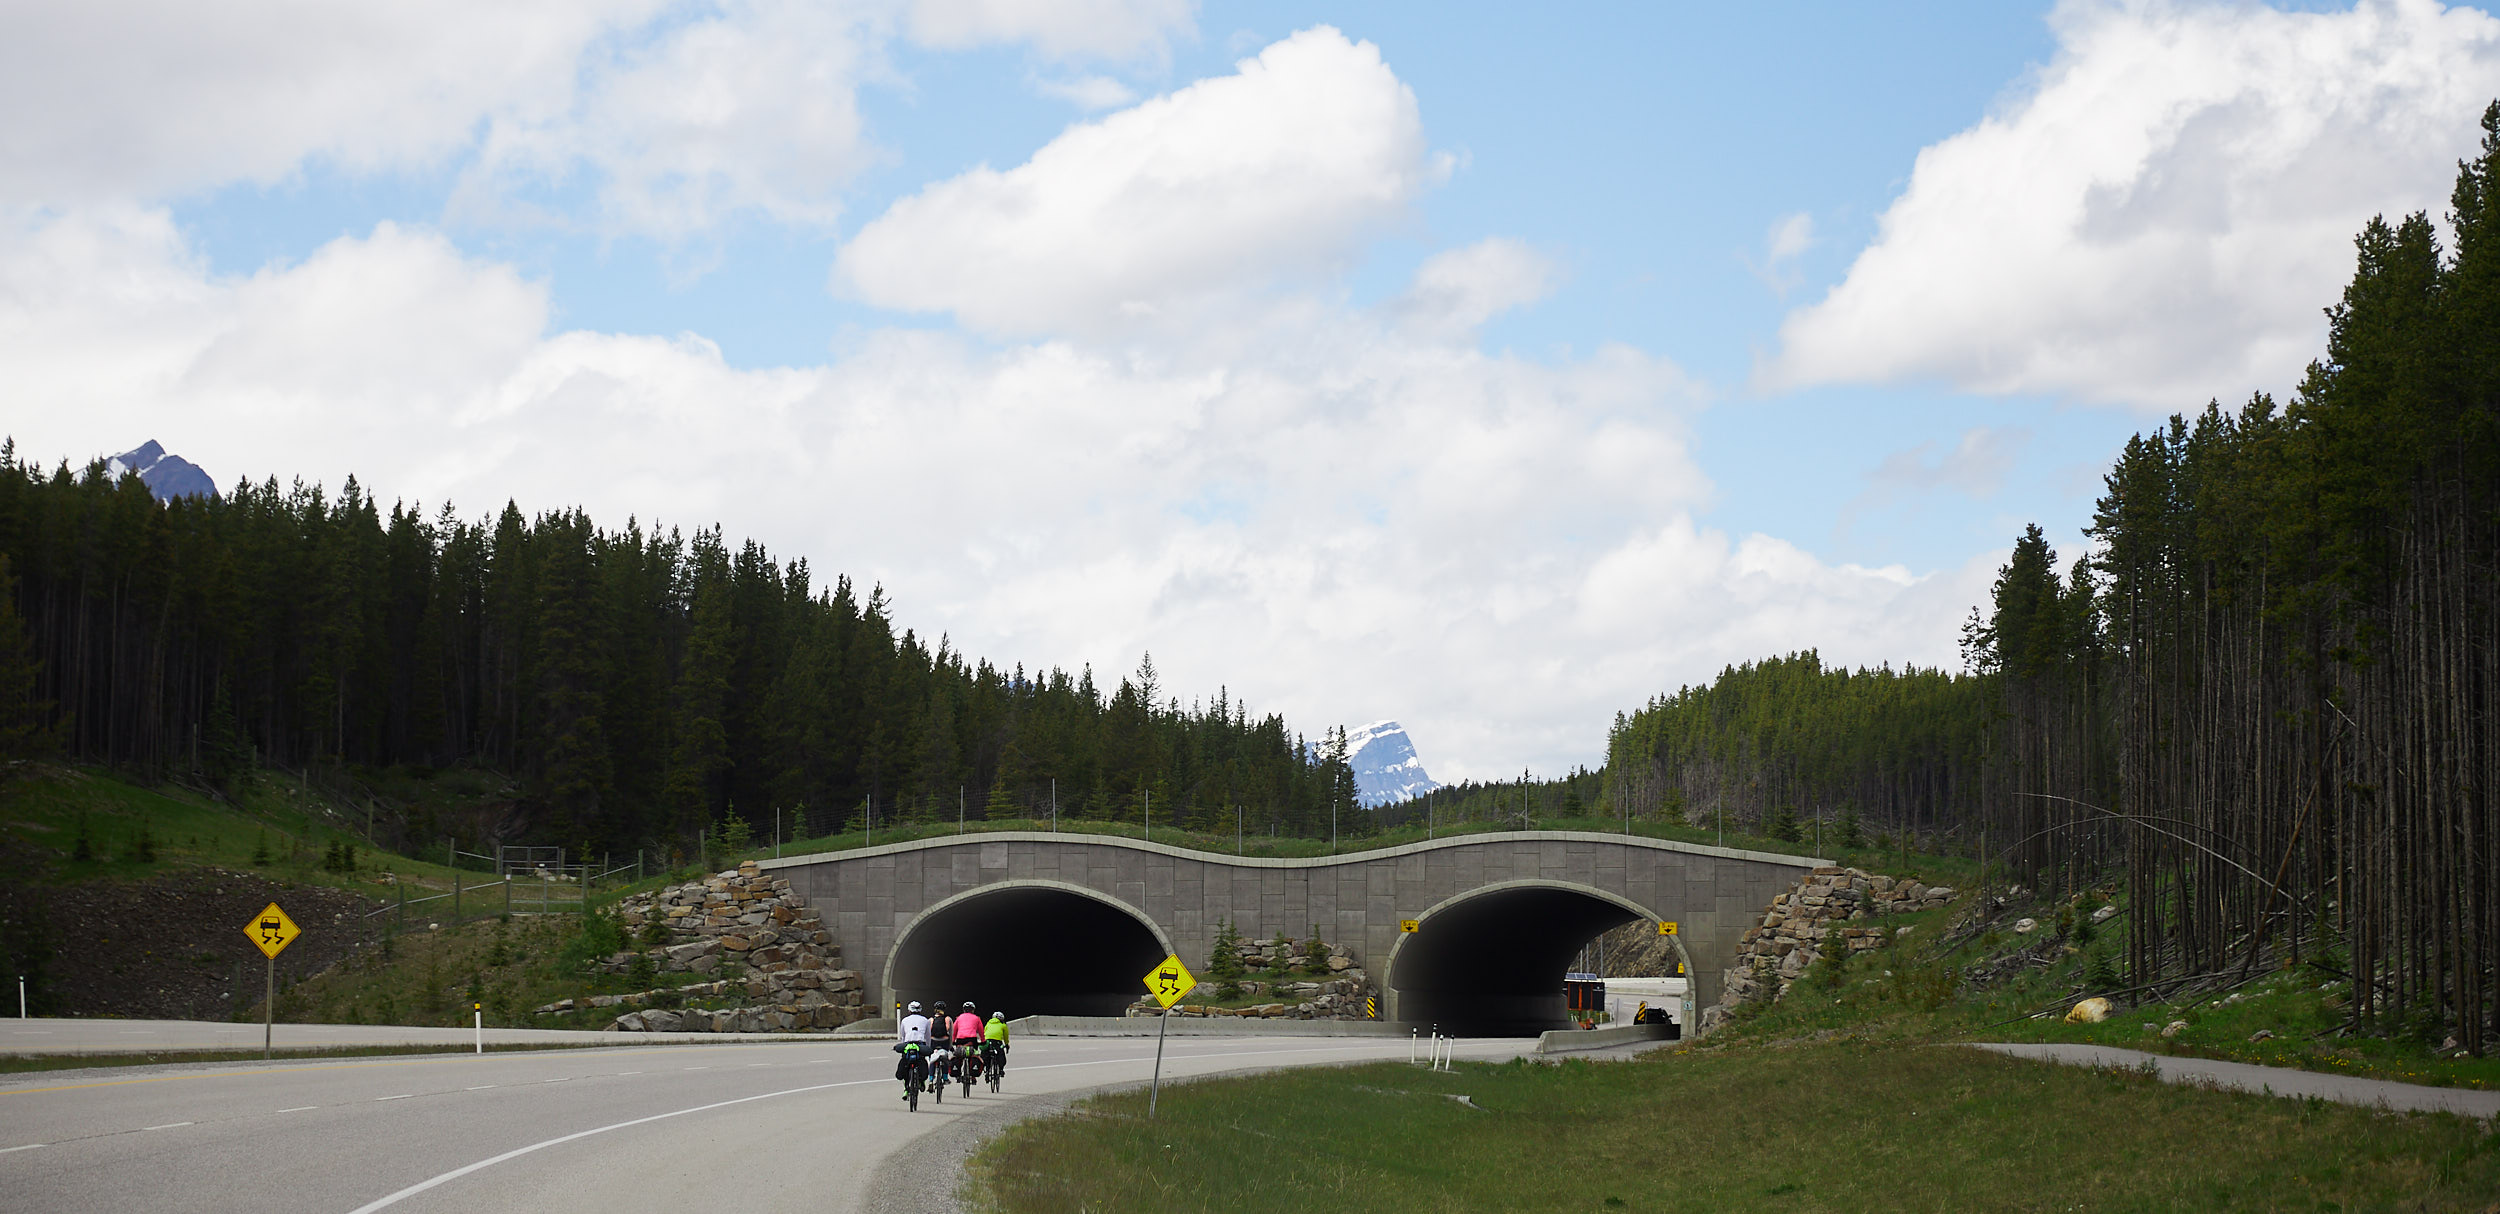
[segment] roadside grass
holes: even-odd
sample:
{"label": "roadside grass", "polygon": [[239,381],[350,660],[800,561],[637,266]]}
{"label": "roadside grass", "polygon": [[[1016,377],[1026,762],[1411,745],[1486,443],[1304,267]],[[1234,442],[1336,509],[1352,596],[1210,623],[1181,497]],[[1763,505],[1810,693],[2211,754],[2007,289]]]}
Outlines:
{"label": "roadside grass", "polygon": [[[1972,898],[1950,908],[1882,919],[1876,925],[1894,931],[1894,946],[1855,957],[1835,972],[1818,961],[1777,1003],[1744,1006],[1733,1022],[1698,1043],[1702,1050],[1784,1040],[1841,1036],[1863,1042],[1994,1041],[2095,1044],[2162,1054],[2287,1067],[2436,1086],[2500,1090],[2500,1057],[2441,1056],[2434,1043],[2406,1033],[2338,1036],[2350,987],[2307,966],[2258,972],[2245,986],[2186,1001],[2137,1004],[2118,998],[2119,1010],[2103,1023],[2065,1023],[2064,1016],[2079,999],[2100,992],[2089,979],[2093,945],[2054,948],[2047,966],[2021,969],[1979,991],[1956,985],[1974,966],[2030,942],[1996,925],[1947,948],[1942,943],[1952,925],[1972,912]],[[2022,907],[2023,913],[2054,920],[2054,905]],[[2160,1033],[2175,1020],[2186,1024],[2171,1038]],[[2019,917],[2010,909],[1999,916],[2002,925]]]}
{"label": "roadside grass", "polygon": [[1430,1211],[1751,1210],[2484,1210],[2500,1187],[2500,1129],[2450,1115],[2394,1115],[2322,1102],[2275,1099],[2161,1084],[2137,1073],[2029,1064],[1968,1049],[1901,1043],[1828,1043],[1661,1053],[1630,1063],[1462,1064],[1446,1074],[1390,1064],[1191,1082],[1164,1089],[1156,1119],[1146,1120],[1144,1092],[1109,1094],[1007,1130],[974,1157],[970,1190],[979,1208],[1010,1214],[1233,1209],[1252,1193],[1258,1206],[1297,1208],[1354,1201],[1369,1209]]}
{"label": "roadside grass", "polygon": [[[382,851],[361,830],[363,816],[280,774],[258,770],[239,778],[233,795],[222,800],[183,786],[142,786],[109,769],[27,763],[0,776],[0,831],[10,852],[36,860],[45,884],[71,884],[103,879],[140,879],[169,866],[211,866],[261,874],[301,884],[327,885],[378,898],[393,894],[395,880],[405,880],[430,892],[449,889],[455,872],[445,865]],[[351,873],[323,867],[333,846],[355,846],[358,868]],[[87,859],[78,857],[80,838],[86,840]]]}
{"label": "roadside grass", "polygon": [[[280,993],[280,1018],[301,1022],[458,1027],[472,1024],[472,1003],[481,1003],[489,1027],[603,1029],[626,1008],[612,1007],[533,1016],[531,1009],[568,998],[679,988],[721,979],[742,980],[745,967],[731,962],[712,975],[656,972],[647,978],[589,972],[586,963],[632,944],[594,916],[564,914],[486,919],[396,934],[386,942]],[[742,991],[718,997],[679,997],[654,1006],[721,1008],[750,1005]]]}

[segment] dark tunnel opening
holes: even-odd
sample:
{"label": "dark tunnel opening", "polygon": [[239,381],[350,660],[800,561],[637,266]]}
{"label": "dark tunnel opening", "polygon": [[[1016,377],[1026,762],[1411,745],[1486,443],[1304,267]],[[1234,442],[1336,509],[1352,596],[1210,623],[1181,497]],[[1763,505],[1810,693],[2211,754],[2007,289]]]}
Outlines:
{"label": "dark tunnel opening", "polygon": [[976,1002],[983,1013],[1002,1011],[1011,1019],[1033,1014],[1117,1016],[1146,991],[1140,979],[1167,954],[1152,930],[1128,912],[1093,897],[1051,887],[1010,886],[968,897],[921,916],[898,942],[892,964],[892,1000]]}
{"label": "dark tunnel opening", "polygon": [[1405,1022],[1437,1026],[1441,1032],[1466,1036],[1523,1036],[1571,1026],[1564,1004],[1563,981],[1574,954],[1603,931],[1642,917],[1615,903],[1566,888],[1520,887],[1487,892],[1430,915],[1399,949],[1387,981],[1398,997],[1397,1017]]}

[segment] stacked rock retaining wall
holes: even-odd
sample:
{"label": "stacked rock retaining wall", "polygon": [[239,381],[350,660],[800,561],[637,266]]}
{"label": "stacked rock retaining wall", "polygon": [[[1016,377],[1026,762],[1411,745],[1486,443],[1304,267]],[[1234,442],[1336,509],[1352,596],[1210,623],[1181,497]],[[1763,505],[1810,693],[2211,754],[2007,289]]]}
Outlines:
{"label": "stacked rock retaining wall", "polygon": [[1887,945],[1888,933],[1858,921],[1943,907],[1956,895],[1954,890],[1848,868],[1819,867],[1775,899],[1756,925],[1743,933],[1737,956],[1725,972],[1721,1000],[1701,1013],[1700,1031],[1707,1032],[1724,1022],[1738,1007],[1757,1000],[1782,998],[1820,953],[1826,934],[1837,932],[1852,955]]}
{"label": "stacked rock retaining wall", "polygon": [[753,861],[712,877],[625,900],[619,914],[627,932],[640,936],[654,920],[666,924],[667,942],[640,952],[622,952],[605,961],[609,973],[628,973],[639,959],[648,959],[656,972],[733,973],[714,983],[616,998],[621,1002],[650,1002],[653,996],[702,990],[714,996],[743,997],[749,1004],[731,1009],[650,1009],[626,1013],[608,1027],[622,1031],[682,1031],[751,1032],[830,1030],[867,1017],[862,975],[841,967],[842,953],[815,913],[785,880],[765,876]]}

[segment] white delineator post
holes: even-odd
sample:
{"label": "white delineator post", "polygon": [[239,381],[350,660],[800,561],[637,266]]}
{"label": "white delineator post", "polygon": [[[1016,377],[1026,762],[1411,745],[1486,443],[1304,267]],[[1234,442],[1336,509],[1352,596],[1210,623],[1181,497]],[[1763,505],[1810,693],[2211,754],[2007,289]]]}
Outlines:
{"label": "white delineator post", "polygon": [[482,1055],[483,1050],[482,1033],[482,1002],[473,1004],[475,1043],[475,1053]]}

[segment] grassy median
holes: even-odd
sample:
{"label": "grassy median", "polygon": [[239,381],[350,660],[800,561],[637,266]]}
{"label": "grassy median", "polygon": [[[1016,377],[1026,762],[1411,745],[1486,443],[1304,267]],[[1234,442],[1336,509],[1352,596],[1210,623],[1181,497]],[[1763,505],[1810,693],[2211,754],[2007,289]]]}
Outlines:
{"label": "grassy median", "polygon": [[1958,1046],[1827,1042],[1653,1055],[1639,1062],[1465,1065],[1445,1074],[1394,1064],[1189,1083],[1165,1089],[1157,1119],[1146,1120],[1143,1092],[1092,1098],[1063,1116],[1023,1123],[986,1147],[976,1161],[972,1192],[978,1207],[1012,1214],[1336,1207],[1402,1211],[2327,1210],[2487,1211],[2500,1196],[2500,1128],[2448,1115],[2412,1115],[2164,1085],[2139,1074],[2024,1063]]}

